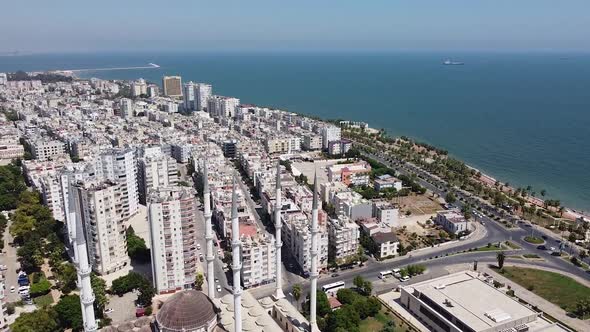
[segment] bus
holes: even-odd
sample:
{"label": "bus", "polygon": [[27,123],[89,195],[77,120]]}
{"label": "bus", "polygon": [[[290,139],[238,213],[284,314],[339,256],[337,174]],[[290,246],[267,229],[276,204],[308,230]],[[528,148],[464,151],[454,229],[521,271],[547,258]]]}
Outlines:
{"label": "bus", "polygon": [[385,271],[381,271],[379,277],[380,279],[384,279],[390,276],[393,276],[393,272],[391,270],[387,270]]}
{"label": "bus", "polygon": [[345,283],[342,281],[338,281],[340,282],[336,282],[324,285],[323,287],[322,285],[322,291],[324,292],[328,295],[335,296],[338,290],[341,289],[345,288]]}

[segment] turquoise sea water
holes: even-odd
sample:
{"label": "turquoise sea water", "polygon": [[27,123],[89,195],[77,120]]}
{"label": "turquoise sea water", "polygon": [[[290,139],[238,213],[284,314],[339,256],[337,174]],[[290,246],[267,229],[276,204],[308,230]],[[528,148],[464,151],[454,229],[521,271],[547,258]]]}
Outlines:
{"label": "turquoise sea water", "polygon": [[[0,57],[0,71],[66,69],[143,66],[150,62],[158,63],[162,68],[153,69],[82,72],[79,76],[112,79],[133,79],[141,77],[159,83],[162,75],[181,75],[185,80],[213,83],[214,93],[239,97],[245,103],[273,106],[292,111],[325,117],[367,121],[372,127],[385,128],[391,135],[406,135],[447,149],[450,153],[502,181],[515,186],[532,185],[536,192],[546,189],[549,197],[558,198],[571,207],[590,211],[590,54],[493,54],[475,53],[453,54],[420,53],[342,54],[177,54],[47,55]],[[444,66],[440,63],[448,57],[465,62],[465,66]]]}

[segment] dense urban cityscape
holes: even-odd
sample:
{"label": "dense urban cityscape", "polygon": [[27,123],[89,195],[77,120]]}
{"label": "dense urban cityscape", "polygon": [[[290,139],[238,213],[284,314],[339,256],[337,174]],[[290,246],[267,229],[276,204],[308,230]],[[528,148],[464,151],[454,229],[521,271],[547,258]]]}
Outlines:
{"label": "dense urban cityscape", "polygon": [[1,247],[0,330],[23,331],[301,331],[478,331],[590,331],[590,290],[589,271],[590,217],[563,207],[559,201],[535,197],[531,188],[512,188],[448,156],[446,151],[402,137],[395,139],[363,122],[321,119],[277,109],[249,104],[235,97],[216,95],[212,84],[184,82],[180,76],[163,76],[162,82],[80,79],[71,70],[41,73],[0,73],[0,225]]}

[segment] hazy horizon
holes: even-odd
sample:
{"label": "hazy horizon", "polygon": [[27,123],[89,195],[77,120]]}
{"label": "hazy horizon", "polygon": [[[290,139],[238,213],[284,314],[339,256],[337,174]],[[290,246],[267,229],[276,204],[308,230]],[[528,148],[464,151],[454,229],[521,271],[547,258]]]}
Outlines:
{"label": "hazy horizon", "polygon": [[50,3],[40,0],[3,3],[4,16],[0,23],[0,53],[46,53],[174,51],[183,52],[250,51],[257,50],[280,51],[450,51],[481,50],[485,51],[590,52],[590,42],[587,37],[590,25],[587,15],[590,10],[590,2],[583,0],[572,0],[565,3],[558,3],[552,0],[534,0],[481,2],[469,0],[426,0],[418,2],[407,0],[395,1],[377,0],[367,3],[344,0],[329,0],[318,3],[307,0],[291,3],[263,0],[243,2],[234,0],[215,2],[180,0],[170,3],[148,0],[81,2],[70,0]]}

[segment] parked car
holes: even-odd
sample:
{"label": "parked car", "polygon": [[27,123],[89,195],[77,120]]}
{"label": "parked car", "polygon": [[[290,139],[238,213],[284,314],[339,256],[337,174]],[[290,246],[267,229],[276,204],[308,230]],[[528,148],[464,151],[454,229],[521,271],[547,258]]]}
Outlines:
{"label": "parked car", "polygon": [[547,250],[547,247],[543,245],[540,245],[536,247],[538,248],[536,249],[541,250]]}
{"label": "parked car", "polygon": [[406,275],[406,276],[401,277],[400,280],[402,282],[408,281],[410,278],[410,277]]}
{"label": "parked car", "polygon": [[113,312],[114,310],[111,308],[106,308],[104,311],[104,313],[108,314],[109,313]]}
{"label": "parked car", "polygon": [[13,293],[15,292],[15,287],[13,286],[10,287],[10,292]]}

